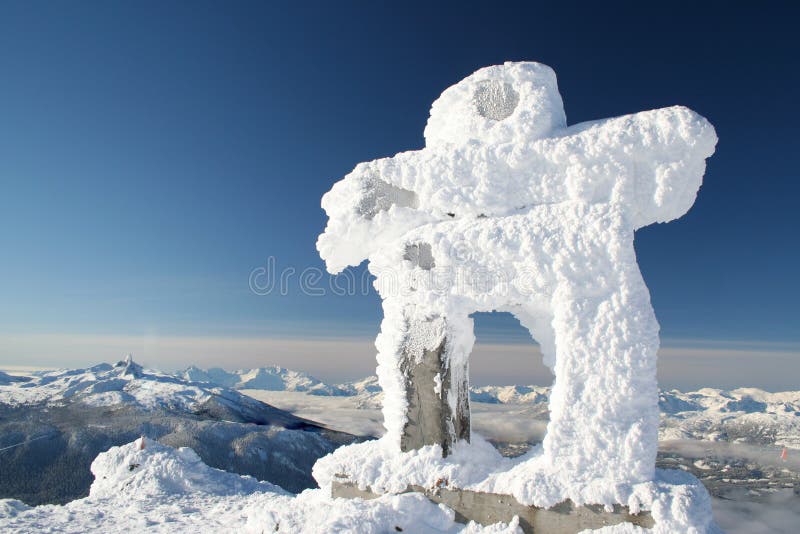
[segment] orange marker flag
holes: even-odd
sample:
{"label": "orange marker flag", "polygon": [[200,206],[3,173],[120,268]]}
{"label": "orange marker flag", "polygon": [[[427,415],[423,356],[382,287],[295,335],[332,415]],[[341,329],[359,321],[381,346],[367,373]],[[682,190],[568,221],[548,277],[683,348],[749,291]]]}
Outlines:
{"label": "orange marker flag", "polygon": [[785,462],[787,460],[788,452],[786,447],[784,446],[783,448],[780,456],[781,460]]}

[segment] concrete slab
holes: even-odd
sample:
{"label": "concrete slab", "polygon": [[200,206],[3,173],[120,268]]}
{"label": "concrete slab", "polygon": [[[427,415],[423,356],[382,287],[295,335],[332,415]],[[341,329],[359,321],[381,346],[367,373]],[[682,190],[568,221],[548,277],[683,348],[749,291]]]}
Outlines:
{"label": "concrete slab", "polygon": [[[456,521],[463,523],[474,521],[483,525],[488,525],[499,522],[510,522],[514,516],[519,516],[521,530],[527,534],[575,534],[586,529],[594,529],[626,522],[645,528],[652,528],[654,524],[651,514],[645,511],[633,516],[627,507],[616,505],[610,512],[600,505],[576,506],[570,501],[563,502],[550,509],[546,509],[520,504],[513,496],[479,492],[446,487],[431,489],[411,485],[404,493],[415,492],[420,493],[436,504],[443,504],[454,510]],[[332,496],[336,498],[359,498],[367,500],[381,497],[370,490],[362,490],[343,476],[332,484]]]}

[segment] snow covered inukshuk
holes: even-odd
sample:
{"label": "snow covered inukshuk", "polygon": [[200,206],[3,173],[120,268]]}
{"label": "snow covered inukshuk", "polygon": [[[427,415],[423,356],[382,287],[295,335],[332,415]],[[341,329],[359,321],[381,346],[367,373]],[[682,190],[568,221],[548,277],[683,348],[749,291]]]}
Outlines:
{"label": "snow covered inukshuk", "polygon": [[543,64],[523,62],[484,68],[444,91],[432,107],[425,131],[426,148],[360,164],[321,200],[330,221],[316,246],[332,274],[367,259],[383,304],[384,317],[377,341],[378,377],[384,392],[385,442],[404,451],[438,443],[446,456],[459,440],[469,440],[468,358],[475,339],[469,314],[480,310],[512,312],[540,343],[545,362],[555,374],[550,400],[550,417],[539,465],[556,466],[559,479],[578,482],[598,477],[627,484],[653,479],[658,427],[656,368],[659,329],[634,255],[634,230],[653,223],[670,221],[683,215],[693,204],[717,136],[706,119],[684,107],[671,107],[568,126],[553,70]]}

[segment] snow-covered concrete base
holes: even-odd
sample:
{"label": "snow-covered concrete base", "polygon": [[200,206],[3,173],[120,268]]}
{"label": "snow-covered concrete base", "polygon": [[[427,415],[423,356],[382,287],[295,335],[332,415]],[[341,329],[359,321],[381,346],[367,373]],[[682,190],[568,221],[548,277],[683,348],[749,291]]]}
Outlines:
{"label": "snow-covered concrete base", "polygon": [[[643,511],[638,514],[631,514],[629,510],[619,505],[614,506],[610,512],[600,505],[575,506],[569,500],[549,509],[522,505],[511,496],[507,495],[445,487],[425,488],[418,486],[410,486],[406,492],[420,493],[436,504],[444,504],[455,512],[457,521],[463,522],[474,521],[483,525],[489,525],[501,522],[517,521],[525,534],[534,534],[544,532],[551,534],[575,534],[587,530],[597,529],[622,523],[628,523],[650,529],[654,524],[650,512]],[[381,496],[370,491],[363,491],[352,483],[344,481],[334,481],[332,488],[332,497],[371,499]]]}
{"label": "snow-covered concrete base", "polygon": [[188,448],[174,449],[147,439],[144,449],[140,449],[138,441],[100,454],[91,466],[95,479],[88,497],[61,506],[49,505],[30,507],[16,500],[0,499],[0,532],[147,532],[194,532],[380,533],[393,532],[495,533],[520,533],[517,522],[486,527],[475,524],[463,525],[454,521],[454,513],[445,507],[436,506],[419,494],[389,495],[371,501],[332,499],[328,490],[308,490],[298,495],[290,494],[271,484],[208,467]]}
{"label": "snow-covered concrete base", "polygon": [[556,467],[542,461],[541,449],[537,448],[522,457],[511,459],[502,457],[489,443],[474,433],[472,443],[458,442],[450,456],[443,458],[440,446],[430,446],[407,452],[399,452],[392,442],[384,439],[342,447],[317,462],[313,475],[322,488],[330,490],[335,481],[347,480],[360,489],[387,495],[403,494],[410,487],[459,489],[512,496],[520,504],[542,508],[551,508],[568,500],[577,505],[603,505],[609,512],[616,506],[626,507],[633,515],[648,510],[656,524],[651,530],[628,524],[603,528],[601,532],[640,532],[667,533],[682,532],[699,534],[719,532],[712,518],[710,495],[694,476],[682,471],[657,470],[653,481],[634,484],[619,484],[610,479],[599,478],[578,483],[565,478]]}

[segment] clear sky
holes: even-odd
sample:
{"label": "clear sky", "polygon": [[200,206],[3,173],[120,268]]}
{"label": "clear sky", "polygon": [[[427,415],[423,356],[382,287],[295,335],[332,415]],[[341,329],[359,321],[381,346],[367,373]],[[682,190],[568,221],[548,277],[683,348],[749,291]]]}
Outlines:
{"label": "clear sky", "polygon": [[[799,47],[795,28],[800,9],[770,1],[748,9],[714,2],[647,5],[640,3],[406,3],[391,7],[372,2],[5,2],[0,2],[0,365],[75,365],[113,359],[130,350],[152,365],[170,369],[194,362],[231,367],[278,363],[337,379],[367,374],[374,365],[370,343],[382,316],[375,291],[342,296],[332,294],[315,249],[315,239],[326,223],[319,197],[359,162],[423,147],[422,134],[431,102],[446,88],[478,68],[508,60],[537,60],[555,68],[570,123],[678,104],[693,108],[714,123],[720,139],[694,209],[681,220],[640,230],[636,238],[637,255],[661,325],[665,356],[675,375],[661,374],[665,384],[754,385],[775,389],[791,387],[800,375],[800,276],[797,151]],[[523,343],[525,333],[507,316],[480,316],[477,339],[487,347]],[[294,268],[285,291],[252,292],[251,274],[262,288],[271,257],[278,272]],[[520,381],[516,363],[484,380]],[[363,265],[352,276],[361,283]]]}

